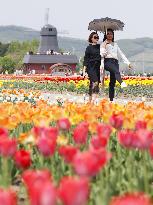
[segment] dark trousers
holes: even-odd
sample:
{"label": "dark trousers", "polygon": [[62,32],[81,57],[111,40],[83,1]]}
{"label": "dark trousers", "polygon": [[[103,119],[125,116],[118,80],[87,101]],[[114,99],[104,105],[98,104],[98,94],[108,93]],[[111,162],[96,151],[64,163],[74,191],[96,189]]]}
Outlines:
{"label": "dark trousers", "polygon": [[90,81],[89,88],[89,95],[92,96],[92,94],[98,94],[99,92],[100,75],[100,64],[98,60],[97,64],[95,61],[94,64],[89,66],[87,69],[88,76]]}
{"label": "dark trousers", "polygon": [[119,71],[119,67],[118,60],[111,58],[105,58],[104,63],[104,68],[105,70],[110,72],[110,76],[109,91],[109,95],[110,101],[114,101],[113,100],[115,93],[115,86],[116,80],[121,84],[123,82],[121,78],[120,72]]}
{"label": "dark trousers", "polygon": [[92,96],[92,94],[98,94],[99,92],[99,82],[98,81],[94,82],[90,80],[89,87],[89,95]]}

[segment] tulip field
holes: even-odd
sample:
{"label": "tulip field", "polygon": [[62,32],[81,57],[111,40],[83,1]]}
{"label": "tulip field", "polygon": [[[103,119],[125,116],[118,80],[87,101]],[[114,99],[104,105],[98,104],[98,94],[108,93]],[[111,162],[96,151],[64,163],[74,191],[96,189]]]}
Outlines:
{"label": "tulip field", "polygon": [[[40,75],[36,74],[38,75],[18,75],[20,76],[12,75],[0,75],[0,89],[11,89],[15,88],[19,89],[30,89],[35,90],[48,91],[64,93],[68,92],[81,94],[88,93],[89,80],[88,79],[84,79],[80,76],[76,76],[62,77],[44,75]],[[127,98],[136,97],[140,97],[153,98],[153,77],[147,77],[125,76],[124,75],[123,80],[127,83],[128,87],[124,89],[124,93],[120,92],[120,87],[118,83],[116,83],[116,90],[118,94],[118,97],[123,97]],[[100,89],[102,93],[108,96],[109,77],[105,77],[104,86],[100,85]]]}
{"label": "tulip field", "polygon": [[[62,104],[58,103],[52,103],[42,98],[42,92],[46,91],[63,93],[70,92],[83,94],[88,92],[88,80],[77,76],[73,77],[58,77],[34,75],[28,76],[0,75],[0,168],[0,205],[153,205],[153,102],[153,78],[149,77],[123,77],[128,86],[124,92],[120,94],[124,98],[128,97],[128,102],[124,104],[110,103],[107,98],[102,98],[99,104],[82,103],[78,103],[66,101]],[[129,101],[129,97],[145,97],[151,103]],[[107,93],[109,80],[106,77],[104,87],[102,87],[103,91]]]}

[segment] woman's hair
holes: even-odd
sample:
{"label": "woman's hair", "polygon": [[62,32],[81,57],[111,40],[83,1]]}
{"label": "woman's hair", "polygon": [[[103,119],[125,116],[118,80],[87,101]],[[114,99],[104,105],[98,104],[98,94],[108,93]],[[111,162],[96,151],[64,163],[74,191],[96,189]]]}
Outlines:
{"label": "woman's hair", "polygon": [[89,35],[88,42],[91,43],[92,43],[92,39],[95,34],[97,34],[97,32],[93,32]]}
{"label": "woman's hair", "polygon": [[[107,32],[110,31],[113,33],[113,37],[112,42],[114,42],[114,31],[111,29],[107,29]],[[103,42],[107,39],[107,35],[106,32],[105,32],[103,40]]]}

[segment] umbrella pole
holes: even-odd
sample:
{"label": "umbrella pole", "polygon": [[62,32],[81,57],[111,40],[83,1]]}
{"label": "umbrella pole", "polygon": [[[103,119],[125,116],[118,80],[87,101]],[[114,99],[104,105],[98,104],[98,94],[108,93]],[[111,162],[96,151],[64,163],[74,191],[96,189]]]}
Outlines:
{"label": "umbrella pole", "polygon": [[107,28],[104,26],[105,32],[107,36]]}

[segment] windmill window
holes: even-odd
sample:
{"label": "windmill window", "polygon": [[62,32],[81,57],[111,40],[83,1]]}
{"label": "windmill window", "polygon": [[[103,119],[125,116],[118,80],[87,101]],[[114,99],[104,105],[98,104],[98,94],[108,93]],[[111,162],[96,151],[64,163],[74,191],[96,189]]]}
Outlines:
{"label": "windmill window", "polygon": [[49,31],[52,31],[52,28],[49,28]]}
{"label": "windmill window", "polygon": [[46,67],[45,65],[42,65],[42,66],[43,71]]}

